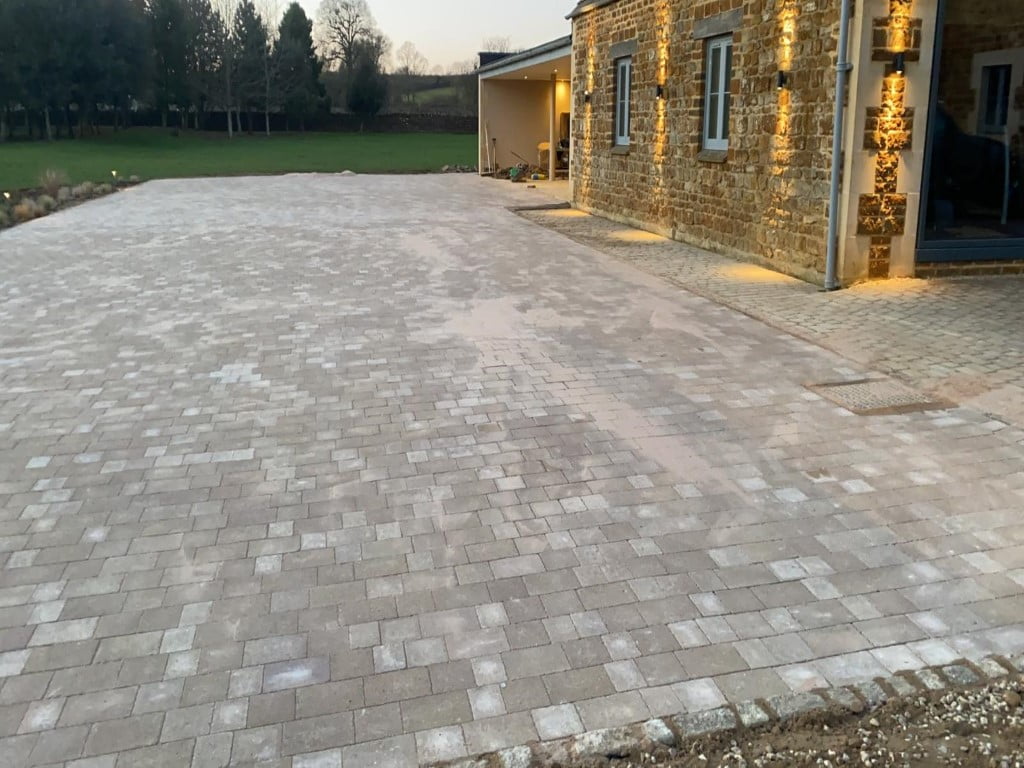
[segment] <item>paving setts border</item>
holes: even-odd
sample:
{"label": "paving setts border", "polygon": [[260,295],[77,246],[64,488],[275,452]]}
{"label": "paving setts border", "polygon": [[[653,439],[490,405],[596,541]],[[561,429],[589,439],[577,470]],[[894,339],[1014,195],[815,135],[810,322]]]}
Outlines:
{"label": "paving setts border", "polygon": [[977,662],[964,660],[914,671],[905,671],[856,684],[781,695],[707,710],[648,720],[633,725],[588,731],[566,738],[531,743],[471,757],[432,763],[429,768],[543,768],[548,765],[594,758],[624,758],[634,751],[662,746],[674,747],[694,738],[782,723],[804,714],[836,708],[858,715],[879,707],[891,698],[982,684],[1008,677],[1024,678],[1024,654],[1012,659],[1002,656],[989,656]]}

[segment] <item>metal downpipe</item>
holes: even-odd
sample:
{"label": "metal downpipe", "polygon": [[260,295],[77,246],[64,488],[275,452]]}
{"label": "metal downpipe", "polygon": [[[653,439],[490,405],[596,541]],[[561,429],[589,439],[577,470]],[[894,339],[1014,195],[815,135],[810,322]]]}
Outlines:
{"label": "metal downpipe", "polygon": [[841,0],[840,23],[836,71],[836,85],[829,209],[825,282],[824,287],[826,291],[836,290],[841,287],[837,279],[839,210],[846,106],[846,91],[849,71],[853,68],[848,58],[849,32],[852,0]]}

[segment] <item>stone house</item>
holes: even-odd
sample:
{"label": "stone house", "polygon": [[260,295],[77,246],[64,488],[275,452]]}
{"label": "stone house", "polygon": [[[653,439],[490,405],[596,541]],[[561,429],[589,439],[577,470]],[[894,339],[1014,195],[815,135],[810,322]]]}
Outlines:
{"label": "stone house", "polygon": [[[1024,11],[1021,0],[581,0],[572,12],[572,177],[574,202],[579,208],[821,283],[832,260],[832,287],[864,279],[919,275],[1024,271]],[[836,99],[837,82],[844,80],[841,99]]]}

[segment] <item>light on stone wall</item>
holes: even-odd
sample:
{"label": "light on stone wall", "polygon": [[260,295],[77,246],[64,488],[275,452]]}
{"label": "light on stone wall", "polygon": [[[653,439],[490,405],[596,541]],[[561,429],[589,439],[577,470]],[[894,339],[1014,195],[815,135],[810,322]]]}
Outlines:
{"label": "light on stone wall", "polygon": [[882,100],[878,114],[877,121],[873,134],[873,145],[883,151],[891,151],[903,142],[902,137],[906,130],[904,111],[904,105],[906,81],[898,73],[893,73],[884,79],[882,94]]}
{"label": "light on stone wall", "polygon": [[913,27],[911,13],[912,0],[889,0],[889,14],[887,26],[888,49],[894,53],[899,53],[910,49],[912,44],[912,31]]}
{"label": "light on stone wall", "polygon": [[669,134],[667,128],[668,96],[668,84],[670,80],[670,50],[673,26],[672,21],[672,0],[656,0],[653,9],[653,30],[655,51],[653,79],[655,83],[654,94],[655,98],[652,130],[650,135],[652,154],[652,172],[650,178],[650,205],[656,220],[667,226],[670,208],[668,187],[669,179]]}
{"label": "light on stone wall", "polygon": [[788,70],[792,69],[794,58],[794,50],[797,34],[797,20],[799,9],[796,0],[783,0],[777,13],[780,29],[778,52],[779,69]]}
{"label": "light on stone wall", "polygon": [[796,194],[796,178],[793,172],[794,149],[791,81],[792,75],[798,65],[797,49],[800,8],[800,0],[776,0],[776,18],[778,26],[778,40],[776,50],[777,71],[769,81],[777,91],[776,102],[775,128],[770,138],[770,177],[767,182],[770,196],[766,218],[773,227],[787,227],[794,219],[794,198]]}
{"label": "light on stone wall", "polygon": [[[578,119],[573,120],[574,148],[571,159],[572,168],[569,175],[572,180],[574,197],[586,205],[590,200],[593,166],[595,120],[593,119],[592,94],[597,86],[596,77],[597,55],[597,37],[593,14],[586,18],[577,19],[573,24],[574,45],[573,83],[582,89],[582,98],[584,105]],[[582,54],[585,59],[581,62],[576,62],[575,58]],[[581,63],[583,72],[579,72]]]}

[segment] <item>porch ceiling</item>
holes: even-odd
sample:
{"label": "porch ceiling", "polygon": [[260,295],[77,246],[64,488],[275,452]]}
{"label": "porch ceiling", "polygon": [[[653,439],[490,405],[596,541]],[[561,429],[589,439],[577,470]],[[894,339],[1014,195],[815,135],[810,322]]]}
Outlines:
{"label": "porch ceiling", "polygon": [[480,74],[481,79],[489,80],[540,80],[549,81],[554,73],[559,80],[570,80],[571,66],[571,49],[567,48],[563,51],[552,52],[551,57],[544,57],[543,60],[529,59],[496,69],[492,72]]}
{"label": "porch ceiling", "polygon": [[537,63],[484,79],[489,80],[551,80],[551,75],[556,75],[559,80],[569,80],[569,69],[571,65],[571,57],[567,55],[541,63]]}

